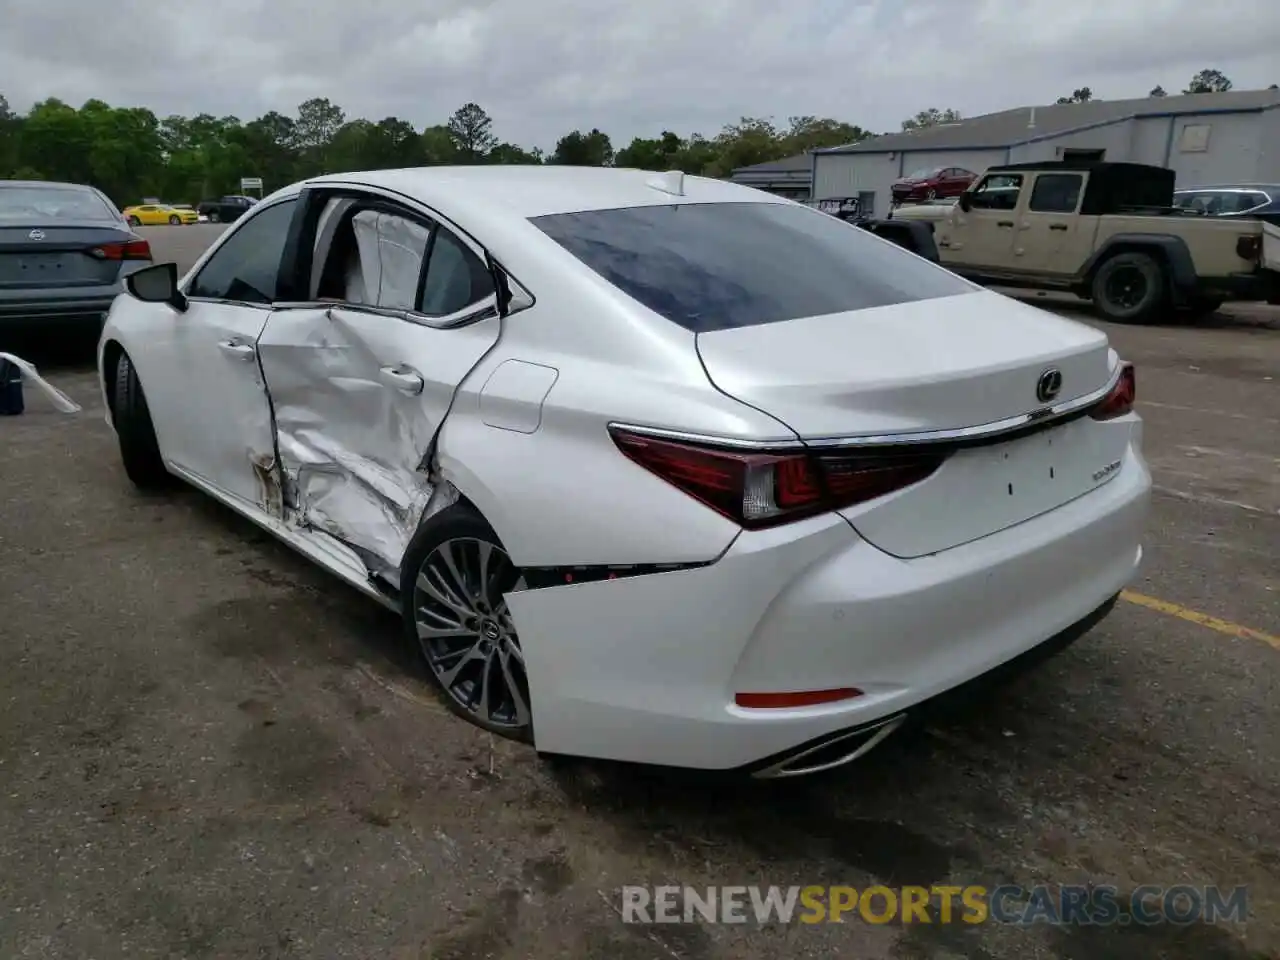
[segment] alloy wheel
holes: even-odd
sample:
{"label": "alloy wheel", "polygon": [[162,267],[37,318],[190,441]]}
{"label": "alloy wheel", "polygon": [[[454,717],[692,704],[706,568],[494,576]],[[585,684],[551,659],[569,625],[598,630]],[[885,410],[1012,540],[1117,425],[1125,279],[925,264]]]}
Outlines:
{"label": "alloy wheel", "polygon": [[1108,299],[1115,305],[1124,309],[1131,309],[1141,304],[1147,293],[1147,279],[1144,273],[1135,267],[1120,267],[1107,279],[1106,290]]}
{"label": "alloy wheel", "polygon": [[429,553],[419,569],[414,588],[414,616],[418,639],[429,668],[445,691],[464,711],[486,726],[517,732],[530,724],[529,694],[523,652],[503,595],[524,585],[519,572],[503,549],[482,539],[458,538],[445,541]]}

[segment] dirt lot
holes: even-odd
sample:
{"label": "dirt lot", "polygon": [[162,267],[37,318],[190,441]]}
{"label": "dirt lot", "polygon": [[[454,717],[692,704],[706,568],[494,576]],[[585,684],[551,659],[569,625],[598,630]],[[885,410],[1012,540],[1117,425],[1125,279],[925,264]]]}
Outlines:
{"label": "dirt lot", "polygon": [[[0,421],[0,950],[2,958],[576,958],[712,960],[784,957],[1010,960],[1235,960],[1280,956],[1280,583],[1280,318],[1256,309],[1217,318],[1211,328],[1108,328],[1119,351],[1135,361],[1157,494],[1145,567],[1130,596],[1088,637],[972,714],[884,746],[858,767],[816,780],[730,785],[588,763],[555,767],[449,717],[399,649],[396,620],[192,490],[155,500],[136,495],[123,475],[88,365],[56,357],[42,368],[85,406],[78,416],[57,415],[32,394],[27,416]],[[619,916],[621,885],[1018,884],[1092,882],[1131,890],[1140,884],[1249,886],[1249,923],[1187,926],[817,925],[623,925]],[[151,229],[156,252],[190,262],[217,228]]]}

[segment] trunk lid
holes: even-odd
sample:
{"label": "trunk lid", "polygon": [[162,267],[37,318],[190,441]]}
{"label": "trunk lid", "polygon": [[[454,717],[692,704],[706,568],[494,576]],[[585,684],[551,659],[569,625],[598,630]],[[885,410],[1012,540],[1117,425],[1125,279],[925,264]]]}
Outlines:
{"label": "trunk lid", "polygon": [[[1103,333],[988,291],[852,312],[699,334],[696,342],[708,375],[719,389],[778,418],[806,440],[954,430],[996,423],[1046,407],[1037,397],[1037,382],[1050,367],[1061,372],[1061,388],[1053,404],[1094,394],[1110,382],[1115,360]],[[1084,494],[1112,478],[1129,442],[1130,422],[1099,423],[1086,417],[1016,439],[957,451],[929,478],[890,495],[841,511],[863,537],[894,556],[917,557],[938,552],[1015,525]]]}
{"label": "trunk lid", "polygon": [[55,226],[0,226],[0,289],[42,289],[108,285],[114,283],[120,275],[121,260],[93,254],[105,244],[121,244],[138,238],[126,230],[98,222],[81,224],[63,222]]}
{"label": "trunk lid", "polygon": [[710,379],[721,391],[773,415],[805,439],[956,429],[991,423],[1045,406],[1036,397],[1037,378],[1051,366],[1063,374],[1058,402],[1091,393],[1104,386],[1112,369],[1106,336],[1089,327],[987,291],[843,313],[697,334],[697,347]]}

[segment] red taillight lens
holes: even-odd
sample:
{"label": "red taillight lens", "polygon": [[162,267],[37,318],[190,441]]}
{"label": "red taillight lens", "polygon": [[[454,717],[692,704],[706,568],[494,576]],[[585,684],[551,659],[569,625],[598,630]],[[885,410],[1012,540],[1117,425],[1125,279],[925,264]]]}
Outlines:
{"label": "red taillight lens", "polygon": [[125,242],[103,244],[88,251],[90,255],[103,260],[121,261],[126,260],[139,260],[152,261],[152,254],[148,240],[138,239]]}
{"label": "red taillight lens", "polygon": [[1124,362],[1120,375],[1114,388],[1089,414],[1096,420],[1110,420],[1132,412],[1136,397],[1136,378],[1133,363]]}
{"label": "red taillight lens", "polygon": [[862,691],[855,688],[838,688],[826,690],[782,693],[736,693],[735,698],[736,706],[757,709],[783,709],[821,705],[859,697],[863,695]]}
{"label": "red taillight lens", "polygon": [[935,454],[867,454],[862,452],[798,453],[765,453],[743,452],[645,436],[615,428],[610,432],[619,449],[636,463],[748,529],[766,527],[849,506],[884,495],[922,480],[936,471],[945,457]]}

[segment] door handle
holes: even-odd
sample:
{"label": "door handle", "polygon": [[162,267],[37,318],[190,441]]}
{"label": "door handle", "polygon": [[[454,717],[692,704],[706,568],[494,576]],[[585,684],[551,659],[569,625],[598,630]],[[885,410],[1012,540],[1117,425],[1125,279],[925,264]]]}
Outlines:
{"label": "door handle", "polygon": [[1014,225],[1013,221],[998,221],[996,226],[1003,228],[1012,228]]}
{"label": "door handle", "polygon": [[218,347],[226,354],[237,359],[244,360],[251,360],[255,355],[255,350],[253,346],[231,340],[226,340],[218,342]]}
{"label": "door handle", "polygon": [[1049,229],[1055,231],[1068,231],[1068,225],[1064,224],[1051,224]]}
{"label": "door handle", "polygon": [[423,391],[425,383],[421,376],[407,367],[399,366],[382,366],[379,372],[384,383],[406,393],[413,395],[419,394]]}

